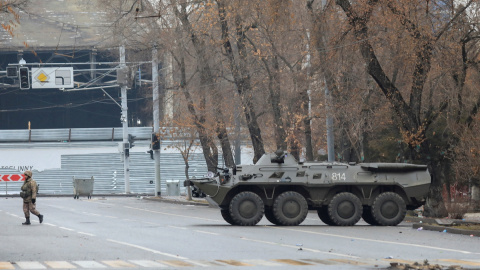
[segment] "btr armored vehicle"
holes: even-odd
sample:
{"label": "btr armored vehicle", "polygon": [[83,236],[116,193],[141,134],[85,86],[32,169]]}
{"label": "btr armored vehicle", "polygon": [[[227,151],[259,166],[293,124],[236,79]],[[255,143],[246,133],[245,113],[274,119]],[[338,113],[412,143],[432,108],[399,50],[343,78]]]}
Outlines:
{"label": "btr armored vehicle", "polygon": [[407,210],[413,210],[424,204],[431,182],[431,178],[426,165],[419,165],[400,163],[365,163],[355,164],[312,162],[298,163],[294,157],[282,151],[263,155],[255,165],[243,165],[228,169],[223,169],[221,173],[212,174],[202,179],[186,180],[184,184],[194,186],[206,194],[208,202],[218,205],[225,221],[233,225],[251,226],[256,224],[265,216],[274,225],[292,226],[301,224],[305,219],[309,210],[316,210],[319,217],[325,224],[339,226],[350,226],[356,224],[362,217],[367,224],[383,226],[395,226],[403,220]]}

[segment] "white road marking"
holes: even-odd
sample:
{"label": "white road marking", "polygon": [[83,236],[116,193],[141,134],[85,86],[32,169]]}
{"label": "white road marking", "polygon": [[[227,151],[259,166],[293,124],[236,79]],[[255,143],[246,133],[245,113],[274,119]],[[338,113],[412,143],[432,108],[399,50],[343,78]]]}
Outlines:
{"label": "white road marking", "polygon": [[56,227],[58,226],[50,223],[42,223],[45,225],[52,226],[52,227]]}
{"label": "white road marking", "polygon": [[210,232],[198,230],[194,230],[197,232],[207,234],[215,235],[219,235],[221,234]]}
{"label": "white road marking", "polygon": [[298,229],[283,228],[279,226],[270,226],[270,228],[272,228],[282,230],[287,230],[306,233],[311,234],[327,236],[347,239],[351,239],[363,241],[367,241],[379,243],[396,245],[416,247],[424,248],[429,249],[445,251],[461,253],[466,254],[480,254],[480,253],[476,253],[468,251],[452,249],[436,247],[424,245],[407,243],[389,241],[364,238],[356,237],[341,235],[325,233],[308,231],[304,230]]}
{"label": "white road marking", "polygon": [[110,239],[107,239],[107,241],[128,246],[133,247],[147,251],[157,254],[158,254],[183,260],[187,260],[188,258],[183,257],[172,254],[166,253],[152,249],[145,247],[144,247],[137,245],[124,242],[114,240]]}
{"label": "white road marking", "polygon": [[46,264],[50,267],[54,269],[72,269],[76,268],[75,266],[66,261],[45,261],[45,265]]}
{"label": "white road marking", "polygon": [[74,261],[72,262],[78,265],[83,268],[89,269],[102,268],[106,268],[108,267],[95,261]]}
{"label": "white road marking", "polygon": [[148,267],[150,268],[155,267],[167,267],[167,266],[157,262],[149,260],[129,260],[129,262],[130,262],[143,267]]}
{"label": "white road marking", "polygon": [[186,227],[182,227],[169,225],[166,227],[170,227],[173,228],[186,230],[187,228]]}
{"label": "white road marking", "polygon": [[77,233],[89,236],[94,237],[96,236],[93,234],[88,233],[84,232],[79,232],[81,231],[77,232]]}
{"label": "white road marking", "polygon": [[47,269],[44,265],[39,262],[33,261],[23,261],[15,263],[22,269]]}
{"label": "white road marking", "polygon": [[69,231],[74,231],[76,230],[64,227],[58,227],[61,229]]}
{"label": "white road marking", "polygon": [[[265,241],[255,239],[251,239],[242,237],[240,239],[244,240],[249,241],[267,244],[285,247],[292,248],[294,248],[298,250],[298,246],[294,245],[290,245],[273,242]],[[309,251],[317,253],[327,254],[337,256],[346,257],[355,259],[359,259],[360,257],[343,254],[339,253],[327,252],[309,248],[302,247],[303,250]]]}

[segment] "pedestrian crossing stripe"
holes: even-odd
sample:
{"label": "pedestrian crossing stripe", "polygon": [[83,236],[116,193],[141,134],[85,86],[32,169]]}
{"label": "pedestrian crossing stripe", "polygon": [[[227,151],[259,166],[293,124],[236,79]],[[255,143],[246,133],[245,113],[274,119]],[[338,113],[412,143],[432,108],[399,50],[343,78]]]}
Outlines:
{"label": "pedestrian crossing stripe", "polygon": [[[225,259],[208,261],[206,260],[113,260],[91,261],[22,261],[12,262],[0,261],[0,269],[94,269],[129,268],[168,268],[172,266],[176,268],[189,267],[235,266],[256,266],[275,267],[289,265],[301,266],[324,265],[337,265],[346,264],[350,265],[384,267],[390,266],[390,262],[414,264],[414,262],[400,259],[376,260],[354,260],[338,259],[334,258],[330,259],[306,259],[256,259],[234,260]],[[475,260],[441,259],[429,261],[430,264],[451,265],[470,266],[480,266],[480,261]]]}
{"label": "pedestrian crossing stripe", "polygon": [[45,261],[45,264],[51,268],[54,269],[71,269],[76,267],[72,264],[68,262],[64,261]]}
{"label": "pedestrian crossing stripe", "polygon": [[0,262],[0,269],[15,269],[13,265],[9,262]]}
{"label": "pedestrian crossing stripe", "polygon": [[301,265],[312,265],[314,264],[299,261],[295,260],[287,259],[275,259],[274,261],[280,262],[286,264],[298,266]]}
{"label": "pedestrian crossing stripe", "polygon": [[235,260],[216,260],[219,262],[230,265],[235,266],[253,266],[253,265],[239,261]]}

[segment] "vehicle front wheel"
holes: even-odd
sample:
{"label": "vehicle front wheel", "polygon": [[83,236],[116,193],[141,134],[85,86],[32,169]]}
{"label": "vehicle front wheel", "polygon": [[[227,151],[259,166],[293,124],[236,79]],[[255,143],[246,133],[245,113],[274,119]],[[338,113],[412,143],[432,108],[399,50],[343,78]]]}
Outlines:
{"label": "vehicle front wheel", "polygon": [[328,206],[328,213],[330,218],[335,225],[342,226],[352,226],[356,224],[360,219],[362,215],[363,210],[361,202],[359,198],[353,194],[348,192],[343,192],[334,196],[330,202]]}
{"label": "vehicle front wheel", "polygon": [[372,214],[374,219],[379,225],[386,226],[395,226],[402,222],[405,217],[406,213],[406,204],[402,197],[396,193],[392,192],[384,192],[377,196],[374,201],[372,205]]}
{"label": "vehicle front wheel", "polygon": [[299,193],[292,191],[288,191],[279,195],[275,200],[273,206],[273,213],[276,219],[281,225],[288,226],[294,226],[298,225],[304,221],[308,213],[308,204],[305,198]]}
{"label": "vehicle front wheel", "polygon": [[264,204],[262,199],[256,194],[252,192],[245,191],[241,192],[234,196],[230,203],[229,210],[233,221],[236,225],[247,226],[251,226],[255,225],[262,219],[264,212]]}

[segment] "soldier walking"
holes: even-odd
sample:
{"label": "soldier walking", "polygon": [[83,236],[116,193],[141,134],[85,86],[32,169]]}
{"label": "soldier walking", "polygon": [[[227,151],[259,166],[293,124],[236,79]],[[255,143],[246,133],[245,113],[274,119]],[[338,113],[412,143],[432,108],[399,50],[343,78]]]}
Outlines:
{"label": "soldier walking", "polygon": [[37,184],[32,178],[32,172],[28,170],[24,172],[25,178],[24,184],[21,188],[22,192],[21,191],[20,195],[23,199],[23,210],[25,215],[26,221],[21,225],[30,225],[30,212],[35,215],[39,217],[39,222],[42,223],[43,221],[43,217],[35,207],[37,191]]}

